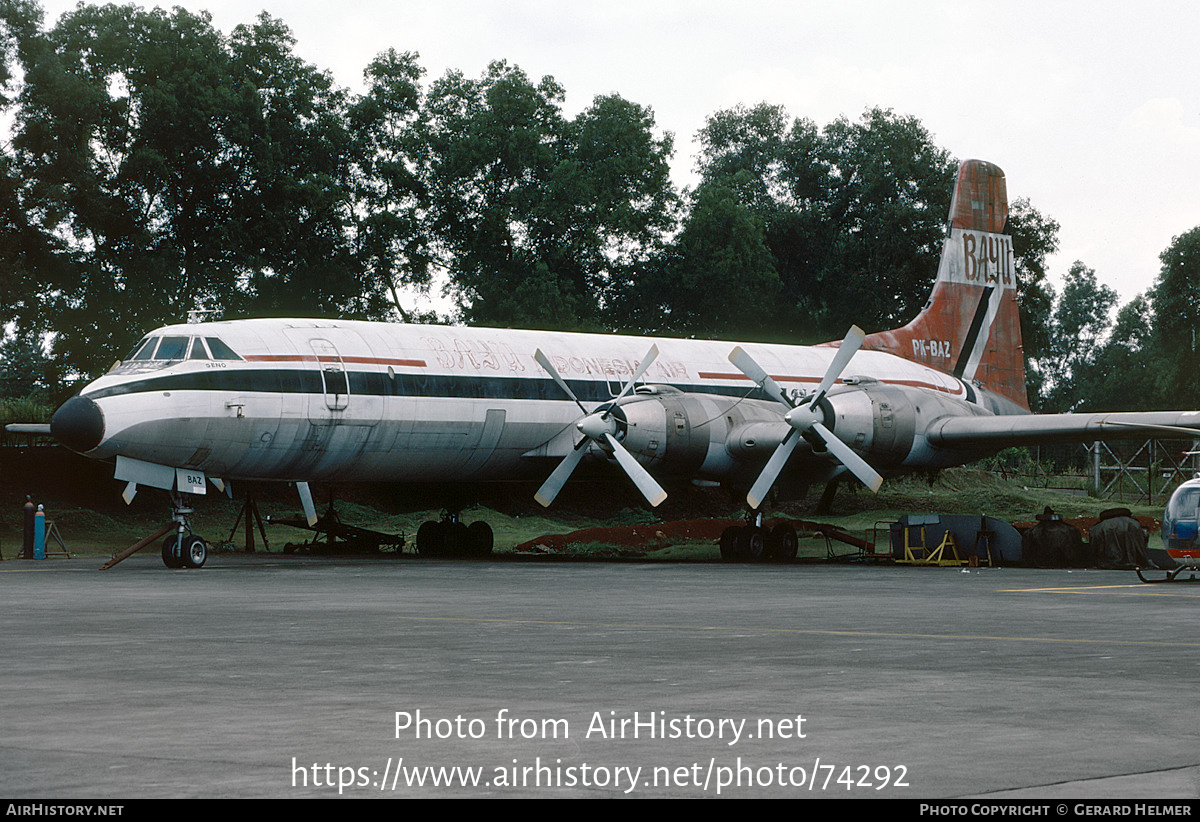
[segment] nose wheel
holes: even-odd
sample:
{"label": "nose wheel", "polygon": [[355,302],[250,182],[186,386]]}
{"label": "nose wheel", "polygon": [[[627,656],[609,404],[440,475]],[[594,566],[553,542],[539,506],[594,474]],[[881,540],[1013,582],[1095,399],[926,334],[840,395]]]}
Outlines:
{"label": "nose wheel", "polygon": [[166,567],[174,569],[183,568],[202,568],[207,559],[208,544],[200,537],[191,533],[186,517],[194,511],[189,506],[186,494],[172,495],[172,517],[177,526],[177,531],[165,539],[162,548],[162,559]]}
{"label": "nose wheel", "polygon": [[175,534],[166,538],[162,547],[162,559],[167,568],[201,568],[207,561],[208,545],[201,537],[189,534],[185,535]]}

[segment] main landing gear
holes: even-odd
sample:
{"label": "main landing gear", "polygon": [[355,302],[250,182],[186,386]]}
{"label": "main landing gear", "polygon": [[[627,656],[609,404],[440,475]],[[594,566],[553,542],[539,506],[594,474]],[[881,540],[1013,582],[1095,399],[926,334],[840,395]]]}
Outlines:
{"label": "main landing gear", "polygon": [[459,511],[443,510],[440,521],[425,521],[418,530],[416,541],[418,553],[424,557],[485,557],[490,555],[493,549],[494,537],[491,527],[485,521],[476,521],[468,525],[459,519]]}
{"label": "main landing gear", "polygon": [[167,568],[200,568],[205,564],[208,552],[208,544],[200,537],[191,533],[186,517],[195,511],[189,505],[187,494],[172,495],[172,518],[176,525],[176,533],[168,536],[162,546],[162,559]]}
{"label": "main landing gear", "polygon": [[761,512],[754,511],[747,515],[747,525],[728,527],[722,534],[720,540],[720,551],[722,559],[727,562],[769,562],[786,563],[795,560],[798,548],[798,538],[794,527],[786,522],[780,522],[770,527],[766,526]]}

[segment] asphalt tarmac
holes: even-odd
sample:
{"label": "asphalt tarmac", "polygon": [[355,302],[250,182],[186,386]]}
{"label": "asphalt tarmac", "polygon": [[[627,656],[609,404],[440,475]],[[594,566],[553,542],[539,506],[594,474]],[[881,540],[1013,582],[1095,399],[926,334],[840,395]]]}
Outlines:
{"label": "asphalt tarmac", "polygon": [[138,556],[102,573],[99,558],[0,562],[0,795],[7,798],[278,797],[638,797],[1169,798],[1200,797],[1200,732],[1188,711],[1200,672],[1200,584],[1143,585],[1131,572],[823,566],[555,563],[218,556],[200,571],[169,571],[153,556]]}

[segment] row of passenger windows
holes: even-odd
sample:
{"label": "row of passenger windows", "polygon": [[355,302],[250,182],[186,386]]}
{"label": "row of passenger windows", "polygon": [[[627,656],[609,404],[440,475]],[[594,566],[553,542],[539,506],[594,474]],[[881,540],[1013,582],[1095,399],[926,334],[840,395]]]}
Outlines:
{"label": "row of passenger windows", "polygon": [[208,337],[164,336],[145,338],[125,357],[125,361],[168,360],[175,361],[187,359],[194,360],[238,360],[242,359],[219,338]]}

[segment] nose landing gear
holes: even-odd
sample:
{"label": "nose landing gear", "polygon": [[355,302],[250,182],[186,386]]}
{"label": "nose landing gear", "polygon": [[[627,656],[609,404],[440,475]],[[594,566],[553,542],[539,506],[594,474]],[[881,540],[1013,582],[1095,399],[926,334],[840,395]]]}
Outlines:
{"label": "nose landing gear", "polygon": [[167,568],[200,568],[205,564],[209,547],[202,538],[191,533],[186,517],[195,511],[189,506],[186,493],[172,497],[172,518],[176,525],[176,533],[167,537],[162,546],[162,559]]}

